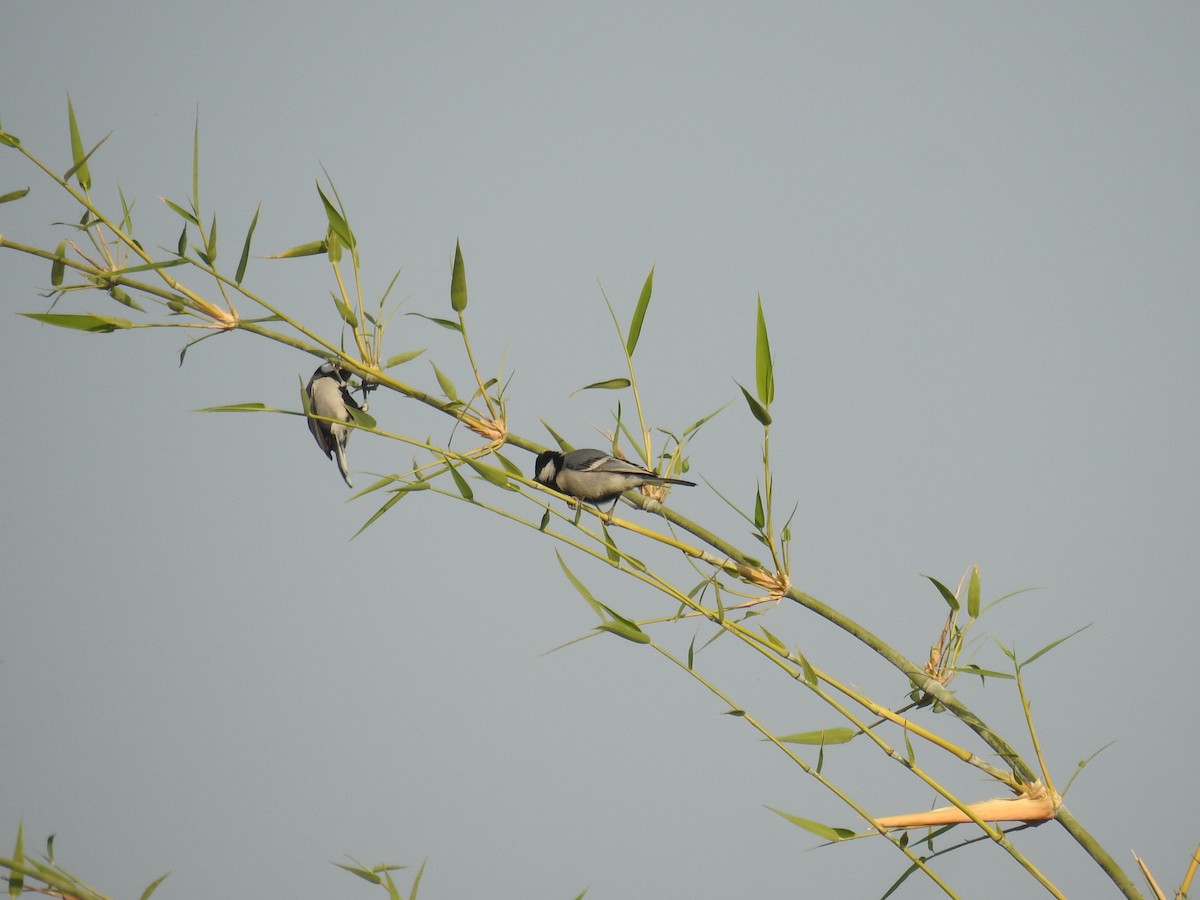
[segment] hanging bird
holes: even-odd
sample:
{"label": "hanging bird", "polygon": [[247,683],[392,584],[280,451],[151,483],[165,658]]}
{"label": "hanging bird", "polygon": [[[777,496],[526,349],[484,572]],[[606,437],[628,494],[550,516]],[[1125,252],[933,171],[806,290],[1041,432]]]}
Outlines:
{"label": "hanging bird", "polygon": [[[346,379],[348,373],[335,362],[324,362],[314,373],[307,386],[311,413],[340,422],[349,422],[353,419],[348,408],[362,409],[351,396]],[[352,429],[343,424],[308,418],[308,427],[319,447],[329,459],[336,457],[337,465],[347,485],[353,487],[348,472],[345,451]]]}
{"label": "hanging bird", "polygon": [[693,482],[660,476],[649,470],[595,449],[579,449],[565,454],[551,450],[544,451],[536,458],[534,480],[567,495],[598,506],[611,500],[615,509],[616,502],[625,491],[645,485],[671,485],[696,486]]}

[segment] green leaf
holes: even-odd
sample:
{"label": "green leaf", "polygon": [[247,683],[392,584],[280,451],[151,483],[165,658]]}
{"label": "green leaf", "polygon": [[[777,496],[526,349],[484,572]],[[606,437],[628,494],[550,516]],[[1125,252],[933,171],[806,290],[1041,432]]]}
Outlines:
{"label": "green leaf", "polygon": [[745,388],[738,384],[747,402],[754,417],[765,427],[771,425],[772,419],[769,413]]}
{"label": "green leaf", "polygon": [[545,532],[545,530],[548,526],[550,521],[550,512],[548,507],[544,512],[540,522],[538,530],[541,532]]}
{"label": "green leaf", "polygon": [[651,298],[654,272],[653,265],[644,285],[630,325],[626,346],[627,355],[632,357],[638,342],[649,303]]}
{"label": "green leaf", "polygon": [[47,324],[59,327],[96,333],[110,333],[118,329],[132,328],[132,323],[127,320],[94,314],[80,315],[71,314],[29,313],[20,313],[20,315]]}
{"label": "green leaf", "polygon": [[478,474],[485,480],[492,484],[505,489],[512,490],[516,489],[510,483],[507,475],[502,470],[470,458],[464,458],[464,461]]}
{"label": "green leaf", "polygon": [[787,654],[786,645],[763,626],[758,626],[774,650],[783,655]]}
{"label": "green leaf", "polygon": [[71,100],[68,93],[68,105],[70,136],[73,164],[73,171],[68,173],[64,180],[68,180],[71,174],[75,175],[80,186],[85,191],[91,190],[91,177],[86,161],[81,138]]}
{"label": "green leaf", "polygon": [[450,320],[434,317],[419,313],[411,312],[405,315],[416,316],[425,319],[449,330],[460,332],[462,331],[461,325],[457,322]]}
{"label": "green leaf", "polygon": [[459,241],[456,240],[456,246],[452,272],[451,295],[451,301],[452,309],[458,313],[462,313],[467,308],[468,298],[464,264]]}
{"label": "green leaf", "polygon": [[455,467],[451,466],[449,470],[457,488],[464,499],[468,501],[474,501],[474,496],[473,491],[465,480]]}
{"label": "green leaf", "polygon": [[157,888],[168,878],[171,873],[169,871],[149,884],[140,896],[140,900],[148,900]]}
{"label": "green leaf", "polygon": [[206,247],[207,255],[207,261],[210,266],[214,264],[217,258],[217,220],[215,212],[211,221],[210,231]]}
{"label": "green leaf", "polygon": [[972,572],[969,580],[968,593],[968,614],[971,619],[977,619],[980,613],[980,605],[981,581],[978,565],[973,565]]}
{"label": "green leaf", "polygon": [[311,242],[293,247],[280,253],[267,257],[270,259],[285,259],[324,254],[328,252],[328,243],[324,240]]}
{"label": "green leaf", "polygon": [[383,367],[385,370],[412,360],[425,352],[425,348],[397,354],[391,357],[385,362]]}
{"label": "green leaf", "polygon": [[702,426],[721,412],[730,405],[733,401],[731,400],[713,412],[698,420],[683,431],[683,437],[686,439],[698,430]]}
{"label": "green leaf", "polygon": [[67,246],[67,242],[64,240],[57,245],[55,253],[55,259],[52,264],[51,279],[52,286],[57,287],[61,286],[64,279],[65,271],[65,258]]}
{"label": "green leaf", "polygon": [[596,626],[597,630],[607,632],[618,636],[635,643],[642,644],[650,644],[651,638],[635,625],[625,620],[612,620]]}
{"label": "green leaf", "polygon": [[425,482],[417,482],[417,483],[405,486],[399,490],[382,505],[358,530],[353,537],[356,538],[410,492],[415,490],[428,489],[429,485]]}
{"label": "green leaf", "polygon": [[355,239],[345,219],[341,214],[332,204],[321,189],[318,182],[317,188],[326,213],[330,229],[341,241],[346,247],[352,250],[355,248]]}
{"label": "green leaf", "polygon": [[761,490],[756,490],[755,507],[753,520],[756,528],[761,530],[765,524],[765,516],[761,494]]}
{"label": "green leaf", "polygon": [[567,566],[560,553],[556,550],[555,552],[561,567],[568,580],[577,591],[593,609],[602,621],[604,620],[604,609],[582,582],[580,582]]}
{"label": "green leaf", "polygon": [[108,290],[109,296],[126,306],[142,312],[146,312],[144,308],[120,286],[115,285]]}
{"label": "green leaf", "polygon": [[766,806],[773,812],[790,822],[828,841],[836,842],[850,838],[854,836],[854,831],[847,829],[833,827],[787,813],[773,807]]}
{"label": "green leaf", "polygon": [[935,578],[931,576],[925,575],[928,580],[932,582],[952,610],[957,611],[960,609],[960,603],[956,596],[943,584]]}
{"label": "green leaf", "polygon": [[377,428],[377,422],[369,413],[361,409],[347,405],[347,411],[357,426],[364,428],[371,429]]}
{"label": "green leaf", "polygon": [[[23,891],[24,883],[23,873],[14,868],[10,867],[10,875],[8,881],[10,898],[18,898]],[[19,821],[16,842],[13,852],[11,862],[20,867],[24,867],[23,826],[23,822]]]}
{"label": "green leaf", "polygon": [[358,328],[358,320],[354,313],[346,303],[336,294],[331,291],[330,293],[340,317],[345,322],[353,328]]}
{"label": "green leaf", "polygon": [[194,123],[193,151],[192,172],[192,197],[193,209],[198,217],[200,208],[199,188],[199,109],[197,105],[196,115]]}
{"label": "green leaf", "polygon": [[26,187],[27,188],[17,190],[1,195],[0,196],[0,203],[5,203],[21,199],[29,193],[30,188]]}
{"label": "green leaf", "polygon": [[773,362],[771,356],[766,324],[762,308],[761,295],[758,299],[756,347],[756,382],[758,394],[758,398],[763,405],[768,408],[773,401],[774,391]]}
{"label": "green leaf", "polygon": [[433,363],[430,362],[442,391],[447,398],[453,401],[459,401],[457,393],[452,381]]}
{"label": "green leaf", "polygon": [[0,144],[15,148],[20,146],[20,140],[16,136],[0,130]]}
{"label": "green leaf", "polygon": [[190,212],[186,210],[164,197],[160,197],[163,203],[167,205],[170,209],[190,223],[199,227],[199,220]]}
{"label": "green leaf", "polygon": [[235,412],[264,411],[279,412],[280,410],[273,409],[260,402],[248,402],[243,403],[203,408],[197,410],[197,412]]}
{"label": "green leaf", "polygon": [[590,384],[578,389],[571,394],[572,398],[576,394],[582,391],[592,389],[596,389],[615,390],[629,387],[631,383],[627,378],[614,378],[608,380]]}
{"label": "green leaf", "polygon": [[1090,623],[1069,634],[1052,642],[1036,652],[1022,663],[1019,666],[1023,668],[1054,648],[1090,627]]}
{"label": "green leaf", "polygon": [[802,668],[802,673],[804,682],[811,687],[816,688],[819,682],[816,672],[803,654],[799,654]]}
{"label": "green leaf", "polygon": [[177,243],[177,255],[180,257],[185,257],[187,246],[187,224],[185,223],[181,232],[181,234]]}
{"label": "green leaf", "polygon": [[235,276],[235,283],[240,285],[243,279],[248,262],[250,252],[252,237],[256,227],[261,209],[261,201],[253,217],[247,232]]}
{"label": "green leaf", "polygon": [[844,727],[831,728],[782,736],[777,739],[782,742],[809,745],[826,745],[845,744],[852,740],[859,732],[853,729]]}
{"label": "green leaf", "polygon": [[338,863],[334,863],[337,867],[355,875],[370,883],[378,885],[382,884],[382,878],[373,872],[360,866],[354,866]]}

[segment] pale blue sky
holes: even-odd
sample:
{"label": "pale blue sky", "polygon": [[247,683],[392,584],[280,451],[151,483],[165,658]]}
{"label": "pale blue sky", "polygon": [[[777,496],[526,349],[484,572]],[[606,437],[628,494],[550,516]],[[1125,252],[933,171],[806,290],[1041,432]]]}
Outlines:
{"label": "pale blue sky", "polygon": [[[797,503],[794,581],[922,660],[944,612],[921,572],[952,582],[977,561],[987,597],[1036,586],[983,622],[989,634],[1027,653],[1089,622],[1093,626],[1028,671],[1046,755],[1059,781],[1108,741],[1067,801],[1123,865],[1136,849],[1173,890],[1196,844],[1193,690],[1200,483],[1196,467],[1200,257],[1200,7],[1189,4],[550,4],[123,4],[0,4],[0,122],[51,163],[67,168],[66,92],[89,142],[114,131],[91,165],[101,199],[111,205],[119,181],[148,240],[173,247],[179,222],[156,198],[183,201],[190,189],[192,128],[200,106],[203,207],[218,215],[228,258],[261,200],[255,251],[267,254],[322,237],[325,222],[313,184],[326,166],[350,212],[374,293],[398,269],[406,310],[445,315],[455,239],[466,253],[475,349],[485,367],[512,369],[512,430],[539,439],[543,417],[579,445],[609,420],[611,396],[572,390],[622,373],[602,288],[626,318],[652,264],[656,294],[637,355],[653,422],[677,431],[724,403],[753,378],[754,304],[761,294],[777,358],[773,440],[780,504]],[[10,376],[0,499],[0,850],[23,819],[30,847],[54,832],[59,859],[114,896],[132,896],[169,868],[162,898],[372,896],[329,860],[429,862],[422,897],[648,897],[879,896],[904,867],[878,840],[825,849],[763,805],[853,828],[861,823],[692,683],[642,648],[610,638],[540,655],[592,627],[594,617],[561,576],[550,545],[462,506],[414,496],[352,543],[375,501],[354,502],[297,419],[195,414],[197,407],[251,400],[293,408],[314,360],[240,334],[203,343],[177,368],[178,334],[75,335],[10,315],[45,308],[46,267],[0,252]],[[782,733],[833,725],[833,717],[720,643],[704,659],[714,677]],[[738,399],[691,447],[692,471],[748,506],[759,470],[755,425]],[[799,609],[780,606],[765,621],[822,665],[898,704],[903,694],[886,671]],[[252,263],[247,282],[309,323],[335,333],[328,268],[313,260]],[[57,242],[51,222],[78,217],[14,152],[0,153],[0,193],[31,184],[27,199],[0,207],[0,232],[16,240]],[[828,772],[889,812],[927,807],[933,798],[856,747],[827,757]],[[1033,895],[1012,861],[980,846],[945,859],[946,876],[970,898]],[[1065,834],[1049,825],[1019,840],[1072,897],[1112,893]],[[453,335],[410,317],[392,330],[390,353],[418,346],[466,381]],[[445,440],[448,422],[410,401],[377,396],[374,411],[384,427]],[[706,486],[672,496],[682,512],[749,547],[744,526]],[[641,617],[672,611],[580,559],[576,570],[614,607]],[[974,707],[1026,749],[1014,694],[957,682]],[[410,453],[360,435],[349,451],[358,476],[404,468]],[[108,309],[100,296],[64,300],[59,309]],[[991,797],[994,787],[967,776],[957,788]],[[404,376],[437,388],[423,360]],[[929,883],[911,882],[898,896],[933,897]],[[1001,665],[989,640],[977,661]]]}

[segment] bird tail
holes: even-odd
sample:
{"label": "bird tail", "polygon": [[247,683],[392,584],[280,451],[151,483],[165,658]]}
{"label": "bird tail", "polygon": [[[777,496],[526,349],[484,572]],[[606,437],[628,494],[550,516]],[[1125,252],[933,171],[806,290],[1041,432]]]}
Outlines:
{"label": "bird tail", "polygon": [[685,480],[661,477],[657,479],[657,483],[687,486],[696,486],[696,483]]}
{"label": "bird tail", "polygon": [[337,463],[338,467],[342,476],[348,487],[353,488],[353,485],[349,476],[344,447],[341,442],[334,440]]}

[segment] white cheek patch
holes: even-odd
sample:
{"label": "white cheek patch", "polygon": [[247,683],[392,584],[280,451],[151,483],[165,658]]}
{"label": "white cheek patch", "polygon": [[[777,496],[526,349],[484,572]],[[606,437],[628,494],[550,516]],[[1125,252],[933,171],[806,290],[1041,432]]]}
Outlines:
{"label": "white cheek patch", "polygon": [[535,478],[538,482],[549,486],[553,486],[555,482],[555,466],[553,460],[545,464],[538,472]]}

